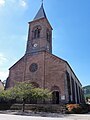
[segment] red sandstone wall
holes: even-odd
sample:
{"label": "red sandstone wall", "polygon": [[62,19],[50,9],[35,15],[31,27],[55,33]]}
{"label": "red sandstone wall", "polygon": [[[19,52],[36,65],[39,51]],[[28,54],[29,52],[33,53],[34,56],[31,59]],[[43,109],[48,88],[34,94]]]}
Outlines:
{"label": "red sandstone wall", "polygon": [[65,93],[65,70],[66,70],[65,66],[65,62],[62,60],[61,60],[57,57],[51,54],[46,52],[45,57],[45,87],[51,89],[53,85],[54,86],[58,86],[60,90],[61,94],[62,97]]}
{"label": "red sandstone wall", "polygon": [[[60,59],[57,57],[47,52],[40,52],[42,53],[37,53],[31,56],[32,55],[25,56],[20,60],[12,67],[11,66],[9,77],[9,87],[10,87],[14,86],[14,82],[30,81],[32,83],[36,83],[40,86],[38,87],[45,88],[49,88],[47,89],[52,90],[54,86],[57,86],[59,88],[61,97],[64,96],[65,96],[65,73],[66,69],[65,66],[65,62],[61,59]],[[30,71],[29,68],[32,63],[37,63],[38,67],[37,71],[33,72]]]}
{"label": "red sandstone wall", "polygon": [[[33,83],[34,82],[40,85],[39,86],[39,87],[43,87],[44,73],[44,52],[38,54],[34,54],[33,56],[28,56],[27,59],[26,67],[25,78],[26,81],[29,81]],[[38,67],[37,71],[33,72],[30,71],[29,68],[32,63],[37,63]]]}
{"label": "red sandstone wall", "polygon": [[24,68],[25,64],[24,60],[25,58],[24,57],[21,59],[10,68],[8,82],[8,86],[6,87],[13,87],[16,81],[17,82],[22,82],[24,79],[24,72],[25,66]]}

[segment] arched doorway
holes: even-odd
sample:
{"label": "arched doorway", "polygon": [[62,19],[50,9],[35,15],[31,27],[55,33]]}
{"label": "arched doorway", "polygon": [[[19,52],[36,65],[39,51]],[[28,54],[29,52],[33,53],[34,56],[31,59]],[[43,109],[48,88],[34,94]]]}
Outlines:
{"label": "arched doorway", "polygon": [[52,93],[52,104],[59,104],[60,102],[61,97],[60,94],[61,94],[60,89],[58,86],[54,85],[54,87],[53,85],[51,89]]}
{"label": "arched doorway", "polygon": [[55,104],[59,104],[59,91],[53,91],[52,94],[52,103]]}
{"label": "arched doorway", "polygon": [[39,84],[35,82],[31,82],[31,84],[34,86],[32,87],[39,88]]}

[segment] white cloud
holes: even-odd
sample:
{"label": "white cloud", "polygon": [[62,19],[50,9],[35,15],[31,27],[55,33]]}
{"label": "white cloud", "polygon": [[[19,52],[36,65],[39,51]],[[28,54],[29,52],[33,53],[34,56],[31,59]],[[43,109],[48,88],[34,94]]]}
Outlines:
{"label": "white cloud", "polygon": [[10,9],[11,11],[11,9],[15,11],[16,11],[20,10],[18,11],[22,10],[26,10],[28,6],[28,2],[27,1],[29,0],[0,0],[0,8],[5,6],[6,9],[9,8],[8,11]]}
{"label": "white cloud", "polygon": [[0,6],[4,6],[5,4],[5,0],[0,0]]}
{"label": "white cloud", "polygon": [[1,80],[5,80],[8,76],[8,70],[9,69],[5,70],[4,66],[7,61],[7,58],[3,55],[5,54],[0,53],[0,78]]}
{"label": "white cloud", "polygon": [[0,54],[0,65],[3,65],[7,60],[5,56],[1,53]]}
{"label": "white cloud", "polygon": [[27,6],[27,2],[25,0],[21,0],[19,1],[20,5],[20,6],[25,7]]}
{"label": "white cloud", "polygon": [[0,78],[1,80],[5,80],[8,76],[8,69],[5,68],[5,64],[7,63],[7,58],[3,55],[5,54],[0,53]]}
{"label": "white cloud", "polygon": [[3,81],[4,79],[5,81],[8,76],[8,71],[0,71],[0,80],[2,80]]}

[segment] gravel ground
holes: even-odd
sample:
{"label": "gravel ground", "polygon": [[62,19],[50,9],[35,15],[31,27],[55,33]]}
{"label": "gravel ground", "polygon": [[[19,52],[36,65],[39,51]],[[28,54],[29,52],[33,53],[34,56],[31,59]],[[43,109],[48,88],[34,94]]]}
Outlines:
{"label": "gravel ground", "polygon": [[37,113],[31,112],[27,112],[23,113],[19,111],[0,111],[0,120],[90,120],[90,114],[70,114],[72,115],[67,114],[63,114],[49,113],[40,113],[42,112]]}

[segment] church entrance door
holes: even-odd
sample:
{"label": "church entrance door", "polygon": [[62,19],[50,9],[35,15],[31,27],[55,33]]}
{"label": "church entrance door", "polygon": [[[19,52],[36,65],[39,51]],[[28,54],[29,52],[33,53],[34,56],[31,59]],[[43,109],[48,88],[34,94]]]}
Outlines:
{"label": "church entrance door", "polygon": [[52,94],[52,103],[55,104],[59,104],[59,92],[58,91],[54,91]]}

